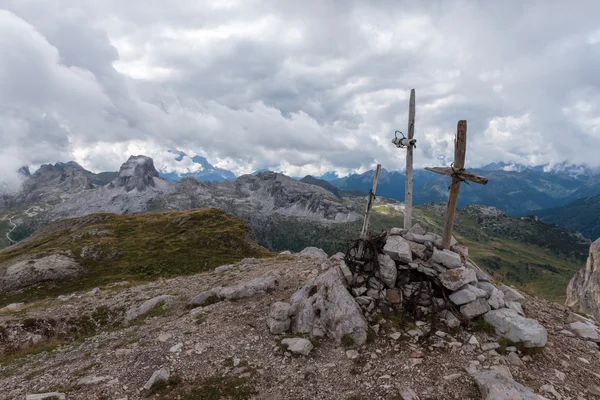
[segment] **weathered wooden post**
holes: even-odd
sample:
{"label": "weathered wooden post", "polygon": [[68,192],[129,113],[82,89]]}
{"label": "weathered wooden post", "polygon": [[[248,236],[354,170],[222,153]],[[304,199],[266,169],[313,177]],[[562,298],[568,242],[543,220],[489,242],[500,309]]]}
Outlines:
{"label": "weathered wooden post", "polygon": [[412,226],[412,206],[413,184],[413,147],[415,146],[415,142],[413,142],[414,136],[415,112],[415,91],[413,88],[411,91],[409,103],[408,130],[408,141],[406,161],[405,201],[404,224],[404,230],[409,230]]}
{"label": "weathered wooden post", "polygon": [[424,168],[427,170],[452,177],[448,202],[447,207],[447,211],[444,229],[444,234],[442,242],[442,248],[450,248],[454,221],[461,182],[471,181],[483,185],[487,184],[488,179],[482,176],[468,172],[464,169],[466,152],[467,128],[467,120],[459,120],[457,128],[457,135],[455,139],[455,148],[454,161],[451,167],[444,167]]}
{"label": "weathered wooden post", "polygon": [[369,194],[366,210],[360,237],[361,241],[360,241],[358,253],[358,257],[361,257],[363,253],[365,240],[367,239],[367,236],[370,218],[371,211],[374,200],[379,177],[381,169],[381,164],[378,164],[376,170],[375,174],[372,188]]}
{"label": "weathered wooden post", "polygon": [[[407,148],[405,175],[406,173],[405,186],[405,199],[404,222],[404,229],[410,229],[412,226],[412,214],[413,208],[412,204],[413,186],[413,150],[416,145],[416,139],[414,139],[415,109],[415,89],[411,89],[409,104],[408,127],[408,137],[406,137],[399,131],[395,131],[396,137],[391,141],[398,148]],[[397,137],[398,132],[403,136],[401,138]]]}
{"label": "weathered wooden post", "polygon": [[369,194],[364,221],[360,237],[362,240],[366,239],[369,225],[371,211],[374,199],[375,199],[375,195],[379,177],[381,168],[381,164],[378,164],[376,170],[375,174],[372,188]]}

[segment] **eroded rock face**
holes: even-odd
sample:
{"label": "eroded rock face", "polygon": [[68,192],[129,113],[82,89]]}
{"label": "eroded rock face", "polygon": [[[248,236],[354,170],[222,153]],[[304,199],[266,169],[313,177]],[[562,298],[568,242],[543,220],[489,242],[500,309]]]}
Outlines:
{"label": "eroded rock face", "polygon": [[570,282],[567,288],[567,296],[566,305],[582,312],[592,315],[597,318],[600,318],[600,238],[590,246],[589,254],[585,268],[577,272]]}
{"label": "eroded rock face", "polygon": [[327,271],[315,278],[314,282],[299,289],[290,299],[290,308],[289,312],[292,318],[292,332],[307,333],[314,337],[323,337],[328,336],[339,341],[346,335],[351,336],[357,346],[366,343],[368,326],[362,312],[354,298],[347,290],[339,268],[331,268]]}
{"label": "eroded rock face", "polygon": [[38,258],[32,257],[16,261],[4,266],[0,266],[0,292],[5,292],[12,291],[45,282],[56,281],[62,281],[72,279],[76,277],[83,272],[83,268],[73,259],[72,254],[64,253],[65,254],[58,253]]}

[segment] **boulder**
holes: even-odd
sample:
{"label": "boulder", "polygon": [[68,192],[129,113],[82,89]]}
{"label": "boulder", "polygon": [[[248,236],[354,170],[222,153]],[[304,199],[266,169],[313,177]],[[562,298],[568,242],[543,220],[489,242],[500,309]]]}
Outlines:
{"label": "boulder", "polygon": [[484,400],[549,400],[546,398],[536,394],[530,389],[515,381],[510,377],[497,371],[490,370],[486,371],[469,371],[470,375],[473,377]]}
{"label": "boulder", "polygon": [[344,260],[345,259],[340,259],[339,262],[340,270],[345,280],[348,285],[352,285],[353,281],[353,275],[351,271]]}
{"label": "boulder", "polygon": [[598,329],[595,325],[583,322],[574,322],[569,325],[569,329],[579,336],[583,338],[591,340],[596,342],[600,341],[600,337]]}
{"label": "boulder", "polygon": [[162,368],[154,372],[150,378],[143,387],[143,389],[148,390],[153,386],[155,382],[160,381],[165,381],[169,378],[170,374],[168,369],[166,368]]}
{"label": "boulder", "polygon": [[421,227],[421,226],[417,223],[411,227],[408,231],[408,233],[421,235],[425,235],[427,233],[425,229]]}
{"label": "boulder", "polygon": [[383,283],[389,288],[393,288],[396,284],[397,272],[397,268],[395,263],[393,259],[389,255],[385,254],[379,254],[378,257],[380,277]]}
{"label": "boulder", "polygon": [[433,243],[440,238],[439,237],[439,236],[432,234],[427,234],[423,235],[411,233],[407,233],[403,235],[406,240],[421,244]]}
{"label": "boulder", "polygon": [[488,300],[488,303],[492,309],[499,309],[505,306],[504,295],[504,293],[498,289],[494,287]]}
{"label": "boulder", "polygon": [[328,258],[327,253],[325,253],[322,249],[314,247],[307,247],[297,254],[300,256],[311,258],[320,259],[324,259]]}
{"label": "boulder", "polygon": [[477,298],[476,300],[462,306],[461,305],[460,311],[466,318],[471,319],[484,314],[490,311],[490,307],[487,302],[485,298]]}
{"label": "boulder", "polygon": [[238,265],[236,264],[226,264],[228,265],[223,265],[215,268],[214,272],[218,274],[221,273],[225,272],[234,268]]}
{"label": "boulder", "polygon": [[498,288],[504,293],[504,298],[505,302],[512,302],[510,301],[517,302],[523,304],[525,301],[525,297],[515,289],[505,285],[503,285]]}
{"label": "boulder", "polygon": [[17,290],[47,282],[63,282],[76,277],[83,273],[83,268],[76,262],[71,252],[65,252],[45,256],[33,255],[24,259],[20,257],[17,261],[13,261],[6,266],[0,266],[0,293],[4,293]]}
{"label": "boulder", "polygon": [[192,298],[189,303],[190,306],[202,306],[206,305],[206,301],[210,298],[214,296],[218,297],[218,293],[223,288],[219,287],[217,287],[202,292]]}
{"label": "boulder", "polygon": [[217,296],[220,298],[230,300],[236,300],[251,297],[258,294],[262,294],[277,289],[279,282],[279,276],[269,273],[253,279],[247,282],[243,282],[237,285],[229,287],[224,287],[217,291]]}
{"label": "boulder", "polygon": [[406,230],[402,228],[395,227],[391,229],[389,233],[391,235],[403,235],[407,232]]}
{"label": "boulder", "polygon": [[578,271],[571,280],[567,288],[567,293],[566,306],[593,316],[600,320],[600,238],[592,243],[589,250],[589,255],[585,267]]}
{"label": "boulder", "polygon": [[289,316],[291,306],[287,303],[283,302],[276,302],[271,305],[269,313],[267,320],[267,324],[269,328],[271,333],[276,334],[281,334],[289,330],[291,323]]}
{"label": "boulder", "polygon": [[290,300],[290,314],[292,321],[291,328],[293,332],[306,333],[313,337],[321,337],[328,336],[339,342],[345,335],[349,335],[357,345],[365,344],[367,337],[368,325],[358,304],[346,288],[343,277],[339,268],[332,268],[313,279],[312,283],[301,288],[293,294]]}
{"label": "boulder", "polygon": [[200,293],[192,298],[189,303],[191,306],[203,306],[208,299],[214,296],[221,300],[237,300],[254,296],[276,290],[279,285],[279,276],[272,273],[269,273],[246,282],[243,282],[237,285],[226,287],[216,287]]}
{"label": "boulder", "polygon": [[282,345],[286,346],[287,350],[295,354],[300,354],[306,356],[310,353],[314,346],[310,341],[304,338],[286,338],[281,341]]}
{"label": "boulder", "polygon": [[412,253],[414,257],[423,260],[427,260],[427,256],[426,252],[427,248],[426,246],[415,242],[409,242],[409,245]]}
{"label": "boulder", "polygon": [[467,284],[464,288],[451,294],[449,298],[453,303],[457,305],[461,305],[475,301],[478,298],[487,296],[487,292],[476,287],[472,285]]}
{"label": "boulder", "polygon": [[462,266],[462,261],[460,255],[449,250],[445,249],[441,250],[434,248],[432,257],[430,258],[430,262],[438,263],[448,268],[458,268]]}
{"label": "boulder", "polygon": [[460,321],[453,313],[448,310],[444,310],[441,314],[442,317],[445,321],[446,325],[450,328],[455,328],[461,325]]}
{"label": "boulder", "polygon": [[463,267],[459,267],[461,268],[451,269],[446,271],[442,273],[438,277],[443,286],[452,291],[455,291],[467,284],[472,282],[476,282],[476,275],[474,270]]}
{"label": "boulder", "polygon": [[167,295],[161,295],[148,300],[143,303],[138,307],[134,307],[127,310],[125,317],[126,322],[132,321],[138,317],[145,314],[158,304],[162,302],[168,302],[172,300],[173,296]]}
{"label": "boulder", "polygon": [[403,237],[399,236],[389,236],[387,240],[383,250],[385,254],[389,255],[393,260],[401,262],[406,264],[412,262],[412,252],[409,244]]}
{"label": "boulder", "polygon": [[497,333],[512,342],[521,343],[526,347],[542,347],[546,345],[547,341],[547,331],[537,320],[526,318],[520,315],[513,310],[504,308],[490,311],[483,316],[484,320],[495,328]]}
{"label": "boulder", "polygon": [[492,293],[494,290],[498,290],[495,285],[492,284],[488,282],[477,282],[477,287],[487,292],[488,293],[488,297],[492,295]]}
{"label": "boulder", "polygon": [[525,314],[522,307],[520,303],[513,301],[505,301],[505,307],[514,311],[518,314],[524,316],[525,316]]}

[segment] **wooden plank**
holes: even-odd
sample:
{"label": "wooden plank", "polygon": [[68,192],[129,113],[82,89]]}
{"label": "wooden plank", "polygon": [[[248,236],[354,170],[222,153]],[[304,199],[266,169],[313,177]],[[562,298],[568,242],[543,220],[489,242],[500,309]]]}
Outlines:
{"label": "wooden plank", "polygon": [[376,170],[372,189],[370,193],[366,209],[365,218],[364,220],[360,238],[362,239],[366,239],[369,224],[370,216],[372,205],[374,200],[379,177],[381,169],[381,164],[378,164]]}
{"label": "wooden plank", "polygon": [[[460,190],[461,179],[453,175],[452,180],[447,208],[447,212],[442,243],[442,248],[446,249],[450,248],[457,203]],[[455,142],[454,169],[463,169],[465,164],[467,132],[467,120],[459,120],[457,127],[457,134]]]}
{"label": "wooden plank", "polygon": [[463,171],[457,171],[449,167],[426,167],[425,170],[448,176],[452,176],[454,171],[463,179],[469,181],[484,185],[488,183],[488,179],[487,178],[477,174],[475,174],[465,170]]}
{"label": "wooden plank", "polygon": [[[413,192],[413,154],[414,146],[410,145],[407,146],[406,167],[405,194],[404,228],[407,230],[412,227],[412,216],[413,206],[412,202]],[[409,143],[414,137],[415,111],[415,89],[411,90],[409,105],[408,130],[408,137]]]}

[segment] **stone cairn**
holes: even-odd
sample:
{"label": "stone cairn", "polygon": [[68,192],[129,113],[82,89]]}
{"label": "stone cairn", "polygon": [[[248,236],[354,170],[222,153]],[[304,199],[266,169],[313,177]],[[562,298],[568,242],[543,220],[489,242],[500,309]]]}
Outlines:
{"label": "stone cairn", "polygon": [[476,318],[481,318],[495,329],[497,334],[514,343],[520,343],[525,347],[544,347],[547,341],[547,330],[534,319],[525,318],[522,306],[526,298],[516,290],[507,286],[497,287],[491,280],[490,276],[478,268],[468,257],[468,248],[457,244],[453,237],[450,249],[441,250],[441,237],[424,229],[417,223],[409,230],[394,228],[390,231],[363,241],[359,240],[345,255],[339,253],[325,262],[321,267],[325,272],[297,291],[288,303],[278,302],[272,305],[268,323],[272,333],[278,334],[289,331],[320,337],[328,336],[339,341],[343,336],[350,335],[356,344],[365,343],[370,324],[381,314],[384,318],[398,311],[417,320],[430,319],[432,332],[438,320],[451,328],[468,325]]}
{"label": "stone cairn", "polygon": [[469,324],[471,320],[480,317],[513,342],[523,342],[526,347],[537,347],[546,345],[546,330],[537,321],[525,318],[521,305],[525,299],[519,292],[507,286],[496,287],[489,276],[468,259],[468,248],[457,244],[453,236],[450,249],[440,250],[442,238],[434,233],[427,232],[417,223],[409,231],[395,227],[389,232],[368,241],[363,254],[358,254],[358,244],[351,248],[340,262],[340,269],[356,301],[370,322],[378,312],[387,317],[392,312],[400,310],[416,319],[441,319],[450,329]]}

